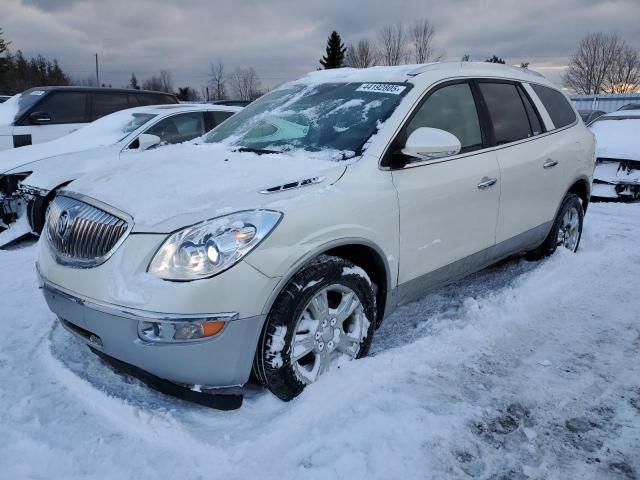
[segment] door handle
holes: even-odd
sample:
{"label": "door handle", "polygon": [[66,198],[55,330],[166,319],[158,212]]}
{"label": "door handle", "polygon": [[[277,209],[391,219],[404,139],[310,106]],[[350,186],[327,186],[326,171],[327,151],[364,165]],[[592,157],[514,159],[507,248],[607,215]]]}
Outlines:
{"label": "door handle", "polygon": [[480,183],[478,183],[477,188],[480,189],[485,189],[489,188],[495,184],[497,183],[497,178],[492,178],[484,177]]}
{"label": "door handle", "polygon": [[559,162],[555,160],[549,159],[547,159],[543,166],[544,169],[548,169],[557,166]]}

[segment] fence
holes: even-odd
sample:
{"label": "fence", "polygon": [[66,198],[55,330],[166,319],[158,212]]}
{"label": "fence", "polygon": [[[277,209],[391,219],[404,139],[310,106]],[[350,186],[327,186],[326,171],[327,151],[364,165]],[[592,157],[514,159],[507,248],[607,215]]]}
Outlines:
{"label": "fence", "polygon": [[635,103],[640,104],[640,93],[629,93],[627,94],[600,94],[578,95],[570,95],[570,98],[574,105],[579,110],[599,110],[607,113],[618,110],[621,107],[630,103]]}

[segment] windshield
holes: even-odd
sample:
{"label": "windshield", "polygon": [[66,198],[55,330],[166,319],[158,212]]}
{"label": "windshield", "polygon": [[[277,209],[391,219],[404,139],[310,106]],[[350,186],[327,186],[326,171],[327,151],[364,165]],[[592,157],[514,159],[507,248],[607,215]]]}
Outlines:
{"label": "windshield", "polygon": [[148,122],[156,116],[155,114],[130,112],[131,111],[123,110],[103,117],[77,130],[63,138],[68,143],[85,145],[87,147],[95,147],[112,145],[117,143]]}
{"label": "windshield", "polygon": [[312,85],[290,84],[264,96],[233,116],[205,137],[207,143],[223,142],[231,146],[262,152],[301,150],[312,152],[328,151],[333,159],[348,159],[361,154],[367,141],[393,112],[402,98],[411,88],[410,84],[388,83],[327,83]]}

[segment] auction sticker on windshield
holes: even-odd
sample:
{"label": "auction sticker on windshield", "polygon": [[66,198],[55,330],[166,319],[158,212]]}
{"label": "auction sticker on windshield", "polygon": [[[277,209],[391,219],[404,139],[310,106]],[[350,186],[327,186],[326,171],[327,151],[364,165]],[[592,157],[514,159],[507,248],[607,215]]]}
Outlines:
{"label": "auction sticker on windshield", "polygon": [[404,91],[407,87],[399,85],[383,83],[365,83],[356,89],[356,91],[363,92],[371,92],[384,93],[389,94],[398,95]]}

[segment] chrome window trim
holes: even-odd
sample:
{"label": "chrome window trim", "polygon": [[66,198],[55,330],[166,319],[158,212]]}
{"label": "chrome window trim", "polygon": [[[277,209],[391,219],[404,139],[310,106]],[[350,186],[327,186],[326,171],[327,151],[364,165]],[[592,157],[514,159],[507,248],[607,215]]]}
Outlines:
{"label": "chrome window trim", "polygon": [[[414,112],[417,107],[421,105],[425,97],[442,84],[445,83],[458,80],[488,80],[509,81],[519,83],[524,87],[525,83],[532,84],[537,84],[549,88],[553,88],[542,83],[529,81],[528,82],[506,77],[463,76],[459,77],[450,77],[440,80],[436,83],[430,85],[412,106],[388,140],[378,161],[378,169],[384,171],[398,171],[433,164],[437,164],[508,148],[527,142],[537,140],[556,133],[572,128],[578,124],[578,114],[574,122],[563,127],[547,131],[538,135],[501,145],[496,145],[466,153],[433,160],[425,160],[412,162],[400,168],[394,168],[387,166],[382,166],[381,164],[393,142]],[[547,115],[546,109],[542,110]],[[536,95],[534,99],[539,100]],[[539,106],[535,104],[536,108]]]}
{"label": "chrome window trim", "polygon": [[[61,190],[57,196],[62,196],[76,200],[101,210],[126,222],[127,228],[120,238],[108,252],[104,255],[90,260],[72,259],[67,258],[57,252],[49,240],[49,233],[45,234],[46,241],[46,245],[58,264],[74,268],[86,269],[96,267],[105,263],[113,255],[129,236],[134,227],[135,223],[131,216],[107,204],[88,196],[67,190]],[[48,230],[47,226],[49,214],[49,209],[47,209],[45,224],[45,232]]]}
{"label": "chrome window trim", "polygon": [[40,271],[38,263],[36,267],[41,289],[48,290],[70,301],[88,308],[104,313],[120,317],[143,322],[148,321],[161,323],[165,322],[170,323],[183,322],[216,321],[227,322],[239,320],[239,312],[224,312],[208,314],[204,313],[185,314],[150,311],[126,307],[105,302],[79,295],[51,282],[43,277]]}

